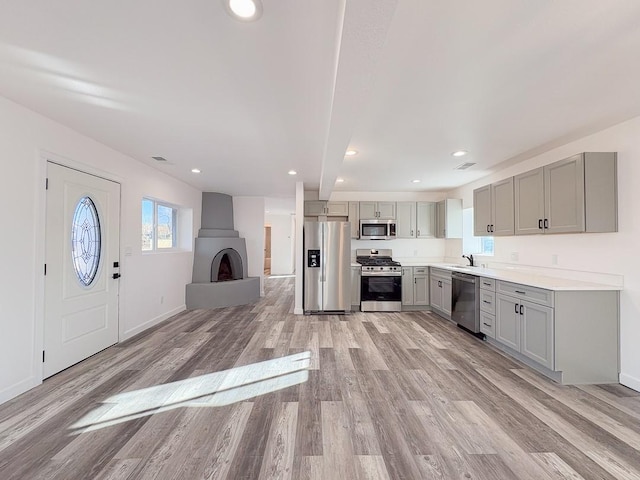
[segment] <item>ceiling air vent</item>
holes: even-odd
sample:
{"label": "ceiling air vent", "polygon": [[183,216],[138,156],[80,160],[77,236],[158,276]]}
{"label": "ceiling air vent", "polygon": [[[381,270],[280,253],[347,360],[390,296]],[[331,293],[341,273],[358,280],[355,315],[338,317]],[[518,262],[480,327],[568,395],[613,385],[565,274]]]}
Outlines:
{"label": "ceiling air vent", "polygon": [[477,163],[474,162],[468,162],[464,163],[455,167],[455,170],[465,170],[471,167]]}
{"label": "ceiling air vent", "polygon": [[164,157],[158,156],[154,156],[150,158],[152,158],[157,161],[160,162],[167,162],[167,161]]}

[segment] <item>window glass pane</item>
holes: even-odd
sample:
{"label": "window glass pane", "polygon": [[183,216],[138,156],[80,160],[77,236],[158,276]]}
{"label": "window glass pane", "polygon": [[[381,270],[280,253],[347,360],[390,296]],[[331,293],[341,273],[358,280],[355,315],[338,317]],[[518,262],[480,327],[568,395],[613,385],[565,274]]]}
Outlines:
{"label": "window glass pane", "polygon": [[157,249],[168,248],[174,248],[175,230],[175,220],[174,209],[163,205],[157,204]]}
{"label": "window glass pane", "polygon": [[463,210],[463,254],[485,255],[494,256],[494,239],[492,236],[482,237],[475,237],[473,234],[473,208],[468,208]]}
{"label": "window glass pane", "polygon": [[153,250],[154,216],[154,202],[147,199],[142,199],[142,250],[145,251]]}

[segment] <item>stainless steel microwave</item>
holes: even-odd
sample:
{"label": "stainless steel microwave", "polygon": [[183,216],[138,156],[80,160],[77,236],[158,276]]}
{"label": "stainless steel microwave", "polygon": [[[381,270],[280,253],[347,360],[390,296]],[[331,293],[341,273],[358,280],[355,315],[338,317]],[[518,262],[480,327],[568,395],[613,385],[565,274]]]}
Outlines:
{"label": "stainless steel microwave", "polygon": [[396,238],[396,221],[394,220],[370,219],[372,220],[360,220],[360,239],[365,240],[388,240]]}

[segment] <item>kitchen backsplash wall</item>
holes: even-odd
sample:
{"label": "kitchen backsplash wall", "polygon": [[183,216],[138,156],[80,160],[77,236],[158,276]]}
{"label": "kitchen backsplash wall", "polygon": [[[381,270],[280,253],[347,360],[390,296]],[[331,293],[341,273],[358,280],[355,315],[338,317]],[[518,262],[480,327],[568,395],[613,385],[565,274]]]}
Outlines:
{"label": "kitchen backsplash wall", "polygon": [[394,260],[402,262],[403,261],[424,261],[428,262],[441,261],[444,256],[445,250],[445,239],[406,239],[382,240],[359,240],[351,239],[352,258],[355,259],[355,253],[356,249],[392,249]]}

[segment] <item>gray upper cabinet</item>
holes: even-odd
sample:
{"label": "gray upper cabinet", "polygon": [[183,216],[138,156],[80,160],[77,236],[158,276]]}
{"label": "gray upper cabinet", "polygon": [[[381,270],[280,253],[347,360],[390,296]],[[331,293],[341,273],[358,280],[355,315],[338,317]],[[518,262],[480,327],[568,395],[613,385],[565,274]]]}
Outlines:
{"label": "gray upper cabinet", "polygon": [[617,232],[617,162],[615,153],[581,153],[560,161],[514,177],[515,213],[515,234],[595,232]]}
{"label": "gray upper cabinet", "polygon": [[474,190],[473,194],[474,222],[474,236],[484,236],[491,235],[492,212],[491,203],[491,185],[487,185]]}
{"label": "gray upper cabinet", "polygon": [[435,202],[417,202],[416,207],[416,238],[431,238],[435,237],[436,221],[436,206]]}
{"label": "gray upper cabinet", "polygon": [[359,202],[351,201],[348,204],[348,220],[351,226],[351,239],[358,239],[360,234],[359,231]]}
{"label": "gray upper cabinet", "polygon": [[514,177],[515,228],[514,231],[516,235],[534,234],[543,232],[544,207],[544,177],[543,168],[542,167],[524,173]]}
{"label": "gray upper cabinet", "polygon": [[396,202],[380,202],[366,201],[364,202],[360,202],[360,219],[396,219]]}
{"label": "gray upper cabinet", "polygon": [[304,212],[305,216],[332,216],[349,217],[349,202],[345,201],[304,201]]}
{"label": "gray upper cabinet", "polygon": [[397,202],[396,231],[396,238],[416,238],[416,202]]}
{"label": "gray upper cabinet", "polygon": [[317,216],[326,215],[326,207],[327,201],[304,201],[304,216]]}
{"label": "gray upper cabinet", "polygon": [[544,226],[545,232],[554,233],[585,232],[584,199],[585,194],[584,185],[584,163],[582,155],[576,155],[544,167],[545,203],[545,211]]}
{"label": "gray upper cabinet", "polygon": [[492,226],[491,231],[494,236],[514,235],[514,196],[513,177],[509,178],[492,184],[491,189],[492,213]]}
{"label": "gray upper cabinet", "polygon": [[436,203],[436,238],[462,238],[462,199],[447,199]]}
{"label": "gray upper cabinet", "polygon": [[435,230],[436,206],[435,202],[397,202],[396,215],[397,231],[397,238],[431,238],[435,237]]}
{"label": "gray upper cabinet", "polygon": [[514,197],[513,176],[504,180],[474,190],[474,236],[485,236],[489,235],[493,236],[510,235],[514,235]]}

